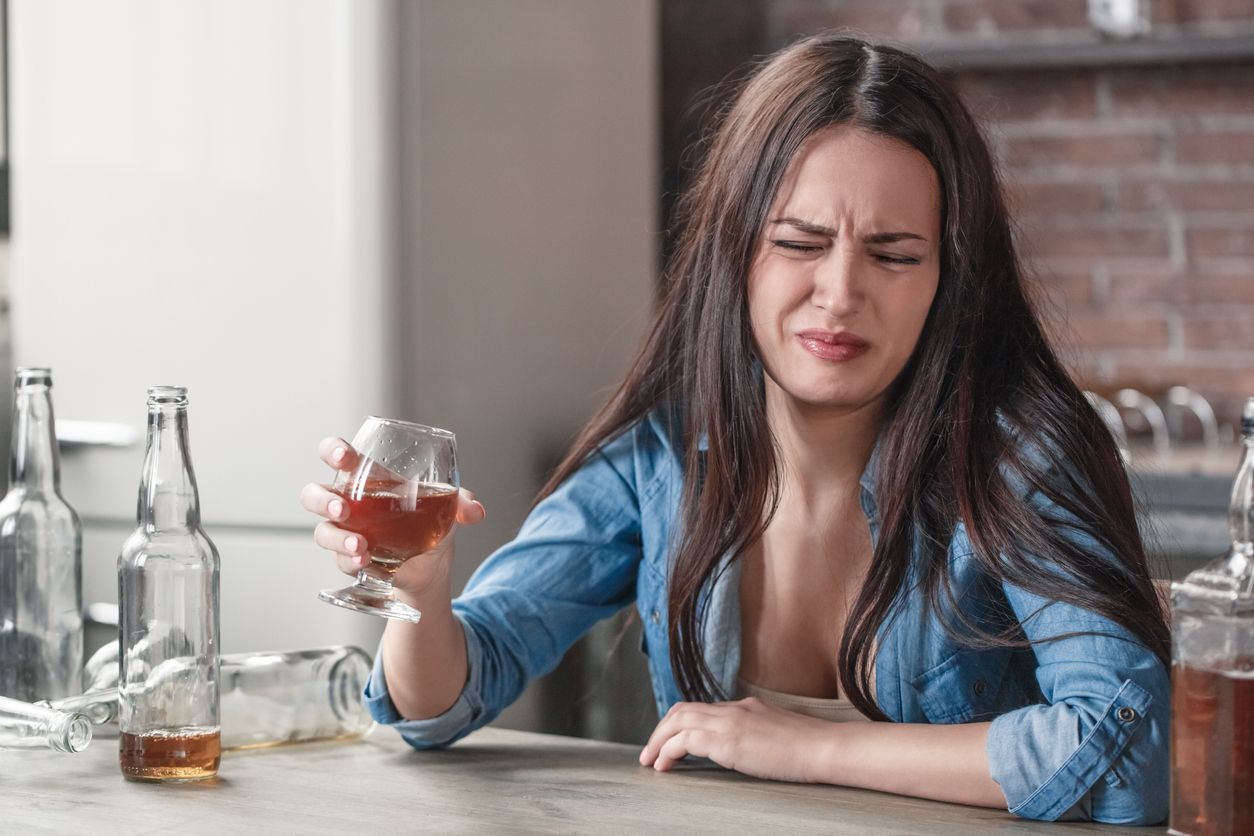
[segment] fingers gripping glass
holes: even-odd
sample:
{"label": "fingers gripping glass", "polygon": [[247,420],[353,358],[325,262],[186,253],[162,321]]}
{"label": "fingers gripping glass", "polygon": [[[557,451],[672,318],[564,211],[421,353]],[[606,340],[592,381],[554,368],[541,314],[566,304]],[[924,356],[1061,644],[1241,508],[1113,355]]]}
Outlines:
{"label": "fingers gripping glass", "polygon": [[351,586],[338,590],[322,590],[318,597],[329,603],[355,611],[418,623],[422,613],[395,598],[391,578],[408,559],[435,549],[451,530],[457,511],[459,480],[457,469],[455,436],[448,431],[402,421],[373,417],[367,419],[351,442],[357,457],[349,470],[339,471],[331,489],[344,500],[349,516],[340,526],[364,537],[369,559]]}

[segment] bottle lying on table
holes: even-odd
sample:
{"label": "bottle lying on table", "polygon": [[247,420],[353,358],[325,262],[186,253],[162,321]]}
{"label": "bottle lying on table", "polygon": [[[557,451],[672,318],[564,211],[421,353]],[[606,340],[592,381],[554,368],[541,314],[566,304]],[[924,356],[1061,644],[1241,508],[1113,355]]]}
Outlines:
{"label": "bottle lying on table", "polygon": [[[371,658],[365,651],[349,645],[295,651],[228,654],[220,657],[220,712],[222,749],[259,748],[306,741],[355,739],[366,733],[374,724],[360,698],[371,668]],[[85,694],[51,702],[50,707],[81,712],[99,727],[117,722],[118,645],[111,642],[92,655],[84,670]],[[178,672],[167,668],[165,673],[177,678]]]}
{"label": "bottle lying on table", "polygon": [[54,709],[46,705],[33,704],[5,697],[0,697],[0,748],[20,748],[25,749],[46,748],[61,752],[76,753],[85,749],[92,740],[92,726],[88,718],[81,713]]}

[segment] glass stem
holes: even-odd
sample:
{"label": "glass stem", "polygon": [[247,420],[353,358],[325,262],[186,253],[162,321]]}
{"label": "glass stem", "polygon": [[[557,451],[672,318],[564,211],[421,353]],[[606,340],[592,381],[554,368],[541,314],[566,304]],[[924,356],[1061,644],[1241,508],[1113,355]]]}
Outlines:
{"label": "glass stem", "polygon": [[392,584],[390,579],[382,579],[370,574],[364,567],[359,573],[356,580],[356,585],[364,588],[372,592],[382,595],[390,595],[392,592]]}

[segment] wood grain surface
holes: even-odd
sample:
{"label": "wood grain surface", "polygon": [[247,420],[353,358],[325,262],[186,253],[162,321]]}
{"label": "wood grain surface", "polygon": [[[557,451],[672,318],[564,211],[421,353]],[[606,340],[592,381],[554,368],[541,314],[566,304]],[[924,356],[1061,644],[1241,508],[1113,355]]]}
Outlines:
{"label": "wood grain surface", "polygon": [[648,834],[680,833],[855,834],[859,836],[978,836],[982,834],[1158,834],[1166,829],[1031,822],[1000,812],[840,788],[757,781],[706,763],[686,764],[666,775],[638,766],[637,747],[488,728],[444,751],[420,752],[408,748],[390,728],[377,728],[363,741],[344,743],[306,744],[224,755],[219,779],[201,784],[156,785],[125,782],[117,768],[116,740],[98,739],[79,756],[37,751],[0,750],[0,834],[246,834],[257,833],[342,834],[615,833]]}

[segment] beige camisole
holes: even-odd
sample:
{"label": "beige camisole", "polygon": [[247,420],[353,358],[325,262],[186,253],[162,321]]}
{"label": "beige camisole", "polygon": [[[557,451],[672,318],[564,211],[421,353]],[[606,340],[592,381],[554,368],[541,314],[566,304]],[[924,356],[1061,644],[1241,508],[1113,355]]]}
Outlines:
{"label": "beige camisole", "polygon": [[763,702],[785,710],[832,722],[865,721],[869,720],[849,700],[811,697],[790,694],[774,691],[737,678],[737,698],[755,697]]}

